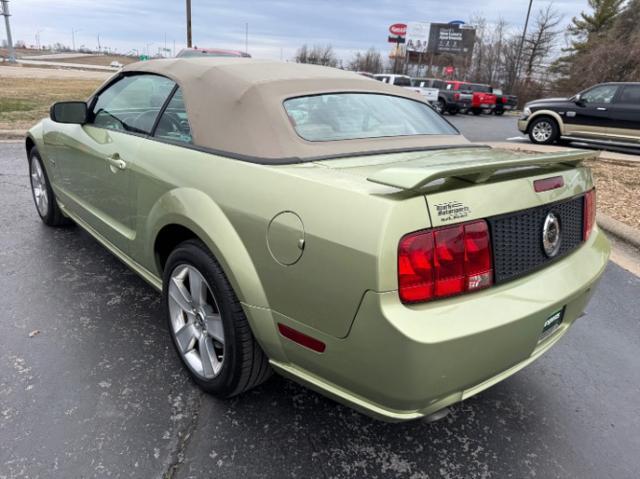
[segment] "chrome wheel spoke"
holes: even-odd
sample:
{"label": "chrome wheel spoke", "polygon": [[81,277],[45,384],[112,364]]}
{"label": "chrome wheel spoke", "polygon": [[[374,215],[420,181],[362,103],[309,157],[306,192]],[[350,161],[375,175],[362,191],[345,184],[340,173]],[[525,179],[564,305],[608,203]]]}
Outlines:
{"label": "chrome wheel spoke", "polygon": [[222,319],[219,314],[209,314],[205,316],[205,322],[207,334],[216,341],[222,345],[224,345],[224,333]]}
{"label": "chrome wheel spoke", "polygon": [[36,157],[33,157],[31,161],[31,173],[30,177],[32,190],[36,206],[41,216],[46,216],[48,212],[49,202],[47,191],[47,187],[46,178],[39,162]]}
{"label": "chrome wheel spoke", "polygon": [[180,354],[192,373],[205,379],[213,379],[219,374],[223,366],[225,351],[225,342],[224,329],[221,314],[214,295],[204,276],[193,266],[189,264],[182,264],[175,267],[171,274],[168,287],[169,314],[171,315],[171,326]]}
{"label": "chrome wheel spoke", "polygon": [[179,278],[172,277],[169,287],[169,296],[186,312],[191,312],[194,308],[193,301],[189,292]]}
{"label": "chrome wheel spoke", "polygon": [[202,364],[202,372],[205,377],[211,377],[216,376],[219,362],[213,344],[212,339],[203,334],[199,340],[199,347],[200,357]]}
{"label": "chrome wheel spoke", "polygon": [[194,347],[196,338],[199,336],[202,336],[194,324],[188,323],[180,329],[175,333],[177,343],[180,349],[183,354],[189,351]]}
{"label": "chrome wheel spoke", "polygon": [[204,306],[206,302],[206,296],[207,288],[205,284],[204,279],[197,270],[189,267],[189,279],[190,291],[191,297],[195,306]]}

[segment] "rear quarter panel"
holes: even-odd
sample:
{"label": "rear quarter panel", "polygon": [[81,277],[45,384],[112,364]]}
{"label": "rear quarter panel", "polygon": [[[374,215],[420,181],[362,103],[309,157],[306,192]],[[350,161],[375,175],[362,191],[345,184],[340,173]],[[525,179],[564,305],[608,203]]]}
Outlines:
{"label": "rear quarter panel", "polygon": [[[364,292],[393,286],[393,281],[380,282],[379,257],[395,256],[398,239],[408,231],[429,227],[424,197],[400,198],[391,189],[354,180],[335,171],[309,164],[293,166],[264,166],[226,158],[203,152],[144,139],[141,154],[135,166],[137,215],[140,230],[134,258],[150,270],[160,272],[154,256],[153,247],[156,233],[166,224],[181,224],[194,230],[217,256],[239,297],[247,305],[270,309],[336,337],[346,336]],[[268,225],[276,215],[286,211],[292,211],[303,221],[305,242],[302,256],[294,265],[284,266],[275,260],[267,244]]]}

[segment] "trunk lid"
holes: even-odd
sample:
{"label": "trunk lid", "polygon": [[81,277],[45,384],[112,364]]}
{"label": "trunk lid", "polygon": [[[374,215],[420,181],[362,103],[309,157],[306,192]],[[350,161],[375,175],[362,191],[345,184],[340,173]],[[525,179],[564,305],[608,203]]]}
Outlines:
{"label": "trunk lid", "polygon": [[[583,161],[596,159],[599,153],[586,150],[575,150],[542,154],[491,148],[483,145],[459,145],[428,151],[357,157],[315,163],[340,173],[343,180],[352,179],[354,186],[371,194],[382,195],[394,200],[424,195],[431,223],[434,227],[509,213],[563,200],[579,195],[593,186],[589,170],[581,165]],[[555,176],[562,176],[564,186],[546,191],[535,192],[534,181]],[[345,186],[351,182],[343,181]]]}

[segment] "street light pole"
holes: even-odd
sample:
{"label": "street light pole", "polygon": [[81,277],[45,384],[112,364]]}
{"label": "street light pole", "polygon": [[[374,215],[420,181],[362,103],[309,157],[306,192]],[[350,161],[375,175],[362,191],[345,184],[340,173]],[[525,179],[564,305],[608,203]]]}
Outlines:
{"label": "street light pole", "polygon": [[248,23],[245,23],[245,53],[249,54],[248,53],[248,42],[249,28]]}
{"label": "street light pole", "polygon": [[520,42],[518,50],[516,62],[514,75],[510,89],[513,89],[514,84],[517,80],[519,76],[520,68],[520,63],[525,40],[532,6],[533,0],[529,0],[529,4],[522,36]]}
{"label": "street light pole", "polygon": [[186,6],[187,28],[187,47],[190,48],[192,47],[192,36],[191,15],[191,0],[186,0]]}
{"label": "street light pole", "polygon": [[11,33],[9,17],[10,17],[8,2],[8,0],[0,0],[2,7],[2,14],[5,18],[5,22],[7,41],[8,48],[9,52],[9,56],[8,61],[11,63],[15,63],[16,61],[15,51],[13,45]]}

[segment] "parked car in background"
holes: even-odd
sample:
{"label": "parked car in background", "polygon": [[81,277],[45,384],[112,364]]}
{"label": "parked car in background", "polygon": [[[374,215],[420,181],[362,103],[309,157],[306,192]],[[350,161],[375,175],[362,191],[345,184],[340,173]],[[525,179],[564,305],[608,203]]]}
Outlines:
{"label": "parked car in background", "polygon": [[533,143],[548,144],[563,140],[576,140],[589,143],[606,144],[614,146],[640,146],[640,82],[630,82],[628,83],[608,83],[596,85],[569,98],[556,98],[535,100],[526,104],[523,110],[523,114],[518,123],[519,130],[527,134]]}
{"label": "parked car in background", "polygon": [[370,73],[371,72],[361,71],[357,71],[356,73],[360,75],[371,79],[375,79],[374,74]]}
{"label": "parked car in background", "polygon": [[492,93],[496,95],[496,104],[493,113],[497,116],[503,115],[505,111],[510,111],[516,109],[518,104],[518,100],[517,96],[513,95],[504,94],[501,89],[492,88]]}
{"label": "parked car in background", "polygon": [[201,48],[196,47],[192,48],[187,48],[180,50],[176,57],[238,57],[251,58],[251,55],[245,52],[236,50],[215,49],[211,48]]}
{"label": "parked car in background", "polygon": [[431,105],[438,101],[438,90],[434,88],[414,86],[411,78],[405,75],[385,74],[377,74],[373,77],[379,81],[389,84],[406,88],[421,94]]}
{"label": "parked car in background", "polygon": [[433,104],[437,111],[443,114],[448,113],[452,115],[459,113],[464,113],[471,108],[472,98],[472,94],[458,91],[447,90],[446,81],[432,78],[412,78],[412,85],[424,88],[433,88],[438,90],[437,100]]}
{"label": "parked car in background", "polygon": [[462,93],[468,93],[472,94],[472,101],[470,111],[475,115],[479,115],[484,111],[490,112],[495,108],[496,102],[496,95],[492,93],[492,89],[491,85],[464,82],[460,81],[447,81],[447,89]]}
{"label": "parked car in background", "polygon": [[117,61],[112,61],[109,66],[113,68],[117,68],[119,69],[123,67],[123,64],[121,62]]}
{"label": "parked car in background", "polygon": [[[273,370],[368,414],[391,422],[441,416],[448,406],[475,395],[529,365],[557,343],[582,314],[608,262],[609,243],[595,222],[595,193],[592,176],[584,162],[597,158],[597,152],[578,150],[531,155],[471,143],[417,94],[333,68],[292,63],[221,58],[174,58],[130,64],[104,84],[87,101],[54,103],[49,116],[30,129],[25,144],[35,210],[46,226],[77,223],[163,295],[161,313],[183,366],[202,389],[221,398],[233,397],[267,380]],[[136,305],[131,304],[130,335],[145,335],[144,324],[136,324]]]}

